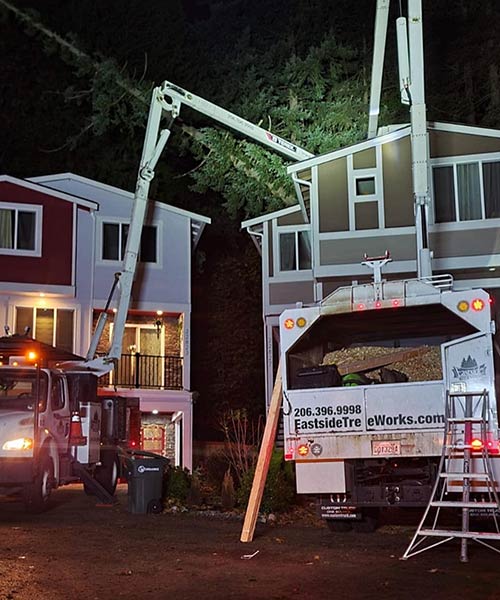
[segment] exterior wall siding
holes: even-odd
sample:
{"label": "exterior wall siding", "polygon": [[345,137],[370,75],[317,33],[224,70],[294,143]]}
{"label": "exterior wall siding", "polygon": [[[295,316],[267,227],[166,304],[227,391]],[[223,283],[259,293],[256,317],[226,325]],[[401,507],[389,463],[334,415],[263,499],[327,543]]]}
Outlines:
{"label": "exterior wall siding", "polygon": [[314,295],[313,280],[287,282],[269,282],[269,290],[270,306],[277,305],[279,306],[286,305],[293,306],[296,302],[311,303],[314,301]]}
{"label": "exterior wall siding", "polygon": [[495,152],[500,152],[500,138],[496,137],[489,137],[477,135],[469,135],[464,133],[430,130],[429,134],[430,150],[430,158],[450,157]]}
{"label": "exterior wall siding", "polygon": [[2,274],[2,281],[38,285],[72,286],[73,248],[72,244],[73,234],[73,204],[29,189],[14,185],[8,182],[2,182],[0,186],[0,201],[43,206],[41,257],[6,255],[0,255],[0,270]]}
{"label": "exterior wall siding", "polygon": [[327,232],[344,231],[349,230],[349,213],[348,194],[347,171],[347,162],[345,158],[342,158],[323,164],[318,167],[318,196],[319,218],[319,233]]}
{"label": "exterior wall siding", "polygon": [[383,191],[385,224],[386,228],[396,227],[413,226],[415,221],[414,214],[414,205],[412,187],[411,149],[409,138],[405,137],[382,145],[383,169]]}
{"label": "exterior wall siding", "polygon": [[[382,237],[375,234],[370,237],[364,237],[348,238],[333,240],[320,240],[320,262],[322,266],[329,265],[353,264],[357,266],[362,262],[365,253],[369,256],[383,256],[386,250],[390,250],[392,256],[395,261],[414,260],[416,254],[415,235],[389,235]],[[332,271],[332,276],[336,274]]]}

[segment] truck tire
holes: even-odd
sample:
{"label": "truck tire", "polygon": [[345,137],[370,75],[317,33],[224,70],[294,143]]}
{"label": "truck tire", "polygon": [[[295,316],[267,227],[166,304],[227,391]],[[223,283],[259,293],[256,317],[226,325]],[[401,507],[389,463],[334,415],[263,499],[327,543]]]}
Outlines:
{"label": "truck tire", "polygon": [[118,481],[120,470],[120,466],[118,454],[115,449],[103,449],[101,456],[101,465],[96,468],[95,474],[95,478],[100,484],[110,495],[114,495]]}
{"label": "truck tire", "polygon": [[41,458],[40,463],[40,467],[35,479],[32,483],[25,486],[23,492],[25,506],[26,510],[32,513],[38,513],[42,512],[48,508],[54,481],[54,469],[52,459],[45,453]]}
{"label": "truck tire", "polygon": [[342,520],[338,519],[325,519],[328,527],[331,532],[338,533],[342,533],[351,531],[352,527],[351,521]]}

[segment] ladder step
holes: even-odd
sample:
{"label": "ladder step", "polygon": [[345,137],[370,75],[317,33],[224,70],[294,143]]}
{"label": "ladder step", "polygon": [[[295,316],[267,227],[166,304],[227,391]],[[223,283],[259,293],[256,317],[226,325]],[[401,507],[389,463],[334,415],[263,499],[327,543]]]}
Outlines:
{"label": "ladder step", "polygon": [[469,509],[477,508],[486,509],[484,508],[495,509],[500,509],[500,506],[495,502],[465,502],[458,500],[456,501],[430,501],[430,506],[438,507],[442,508],[446,507],[461,508],[471,508]]}
{"label": "ladder step", "polygon": [[446,537],[466,538],[473,539],[477,538],[477,539],[500,540],[500,533],[492,532],[479,532],[471,531],[465,532],[461,531],[429,529],[421,529],[418,533],[423,536]]}
{"label": "ladder step", "polygon": [[487,396],[488,392],[487,390],[480,390],[482,391],[471,392],[473,391],[463,392],[448,392],[448,396],[451,397],[455,397],[476,396]]}
{"label": "ladder step", "polygon": [[479,417],[449,417],[446,422],[453,423],[475,423],[480,424],[482,423],[487,424],[487,420],[483,418]]}
{"label": "ladder step", "polygon": [[480,456],[485,449],[484,448],[478,449],[474,448],[472,445],[460,444],[446,444],[444,447],[448,449],[456,450],[461,451],[468,449],[473,450],[475,450],[477,454],[477,457],[481,457]]}
{"label": "ladder step", "polygon": [[450,479],[466,479],[464,478],[483,480],[491,480],[490,476],[486,473],[477,473],[469,472],[471,473],[457,472],[441,472],[438,476]]}

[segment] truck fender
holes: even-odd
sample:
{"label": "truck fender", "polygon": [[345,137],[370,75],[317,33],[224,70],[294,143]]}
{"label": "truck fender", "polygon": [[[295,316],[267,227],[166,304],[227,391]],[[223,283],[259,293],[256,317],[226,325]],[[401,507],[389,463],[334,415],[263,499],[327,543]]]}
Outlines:
{"label": "truck fender", "polygon": [[47,437],[44,441],[42,446],[40,450],[41,454],[46,453],[52,460],[54,471],[54,486],[52,487],[57,487],[59,485],[60,477],[60,459],[58,450],[56,442],[53,437]]}

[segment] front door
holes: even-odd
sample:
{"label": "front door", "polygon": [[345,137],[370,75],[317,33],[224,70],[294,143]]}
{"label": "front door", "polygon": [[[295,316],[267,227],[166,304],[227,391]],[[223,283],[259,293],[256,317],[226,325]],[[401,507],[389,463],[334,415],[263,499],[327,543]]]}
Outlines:
{"label": "front door", "polygon": [[163,353],[164,337],[163,326],[159,331],[155,325],[126,325],[125,327],[122,345],[122,357],[119,364],[116,384],[134,387],[154,388],[163,387],[164,383]]}

